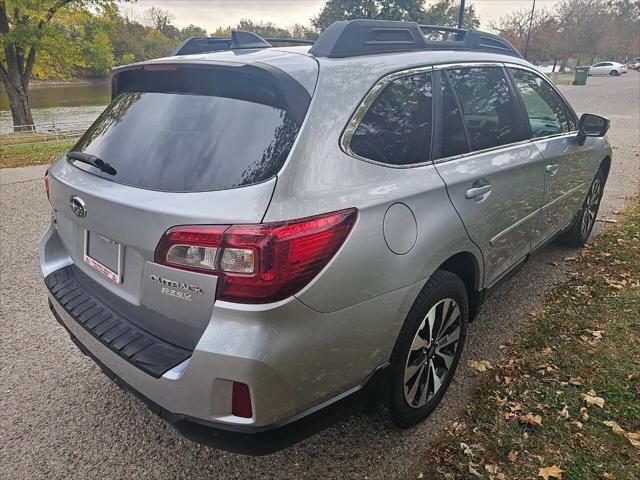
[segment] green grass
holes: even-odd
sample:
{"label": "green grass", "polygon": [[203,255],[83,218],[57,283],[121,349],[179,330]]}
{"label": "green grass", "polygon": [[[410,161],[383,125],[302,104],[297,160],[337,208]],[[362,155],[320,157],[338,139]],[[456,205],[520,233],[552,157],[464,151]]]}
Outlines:
{"label": "green grass", "polygon": [[0,143],[0,168],[7,168],[28,166],[46,164],[50,163],[71,148],[78,140],[67,140],[53,141],[45,143],[35,143],[11,145]]}
{"label": "green grass", "polygon": [[[540,468],[556,466],[563,471],[562,479],[637,479],[640,471],[640,442],[635,448],[625,436],[615,434],[603,421],[616,421],[626,432],[638,432],[640,428],[640,204],[626,212],[624,221],[591,242],[578,256],[569,279],[557,286],[547,300],[545,307],[535,313],[517,342],[506,346],[501,361],[486,379],[462,420],[456,422],[442,438],[426,447],[420,456],[425,459],[415,475],[423,478],[466,479],[470,478],[537,479]],[[582,395],[592,390],[605,401],[603,408],[587,405]],[[522,416],[528,413],[541,416],[542,426],[523,423]],[[569,417],[564,419],[560,412],[566,407]]]}

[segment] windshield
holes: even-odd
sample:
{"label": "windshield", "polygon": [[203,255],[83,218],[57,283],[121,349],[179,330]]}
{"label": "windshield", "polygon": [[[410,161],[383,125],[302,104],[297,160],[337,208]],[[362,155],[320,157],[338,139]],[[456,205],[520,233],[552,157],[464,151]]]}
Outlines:
{"label": "windshield", "polygon": [[273,177],[284,163],[296,138],[299,128],[286,111],[279,107],[237,98],[186,93],[154,92],[124,92],[117,96],[72,150],[93,155],[112,166],[117,174],[111,175],[91,165],[75,161],[74,165],[91,173],[119,183],[143,188],[173,192],[189,192],[219,190],[258,183]]}

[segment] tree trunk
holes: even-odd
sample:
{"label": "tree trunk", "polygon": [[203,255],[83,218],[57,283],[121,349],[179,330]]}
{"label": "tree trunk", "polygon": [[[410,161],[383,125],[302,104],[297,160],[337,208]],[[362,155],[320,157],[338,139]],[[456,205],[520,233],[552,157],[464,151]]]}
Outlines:
{"label": "tree trunk", "polygon": [[561,61],[561,66],[560,64],[559,72],[565,72],[567,64],[567,58],[563,58]]}
{"label": "tree trunk", "polygon": [[17,82],[3,82],[6,91],[9,99],[10,106],[14,127],[14,131],[33,131],[33,119],[27,90],[19,79]]}
{"label": "tree trunk", "polygon": [[554,59],[554,65],[553,63],[552,73],[556,71],[555,70],[557,65],[557,59]]}

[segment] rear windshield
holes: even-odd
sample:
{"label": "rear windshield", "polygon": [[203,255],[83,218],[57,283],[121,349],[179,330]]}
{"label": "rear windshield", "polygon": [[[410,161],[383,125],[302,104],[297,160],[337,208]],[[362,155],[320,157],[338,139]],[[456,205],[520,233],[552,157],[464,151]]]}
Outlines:
{"label": "rear windshield", "polygon": [[115,169],[115,176],[75,160],[74,165],[91,173],[119,183],[148,189],[175,192],[189,192],[219,190],[259,183],[274,176],[286,160],[299,130],[298,124],[281,104],[264,100],[269,95],[256,96],[256,88],[248,83],[245,96],[237,84],[226,92],[224,88],[213,89],[214,95],[176,91],[126,91],[118,95],[80,140],[73,150],[95,155]]}

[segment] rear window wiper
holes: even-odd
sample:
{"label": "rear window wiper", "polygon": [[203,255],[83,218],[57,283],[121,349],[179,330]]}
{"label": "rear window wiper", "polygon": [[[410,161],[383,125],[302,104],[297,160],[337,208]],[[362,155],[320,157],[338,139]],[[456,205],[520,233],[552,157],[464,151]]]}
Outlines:
{"label": "rear window wiper", "polygon": [[115,175],[117,172],[113,166],[94,155],[88,154],[83,152],[73,151],[69,151],[66,155],[67,159],[75,160],[84,163],[91,165],[97,168],[101,171],[110,175]]}

